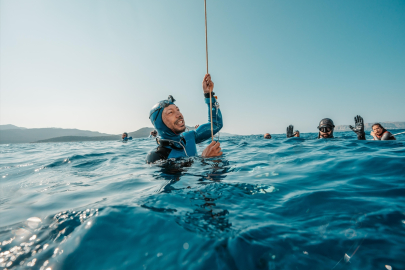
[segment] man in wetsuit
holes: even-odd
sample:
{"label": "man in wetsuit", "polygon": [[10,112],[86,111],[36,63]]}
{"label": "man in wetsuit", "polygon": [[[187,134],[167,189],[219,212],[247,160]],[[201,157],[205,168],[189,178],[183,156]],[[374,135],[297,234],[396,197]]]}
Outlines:
{"label": "man in wetsuit", "polygon": [[157,132],[158,131],[154,130],[150,132],[149,138],[156,138],[157,136]]}
{"label": "man in wetsuit", "polygon": [[396,140],[396,138],[379,123],[375,123],[374,125],[373,123],[372,130],[374,131],[371,131],[370,135],[374,137],[372,138],[375,140]]}
{"label": "man in wetsuit", "polygon": [[[319,133],[318,134],[318,139],[334,138],[333,133],[335,125],[334,124],[332,120],[328,118],[326,118],[321,120],[318,126]],[[365,140],[364,124],[363,119],[361,116],[358,115],[354,118],[355,122],[355,127],[354,127],[350,125],[349,128],[357,134],[358,141],[359,140]]]}
{"label": "man in wetsuit", "polygon": [[122,140],[125,141],[132,140],[132,137],[128,137],[128,133],[126,132],[125,131],[122,135]]}
{"label": "man in wetsuit", "polygon": [[[158,147],[149,153],[146,158],[146,163],[153,163],[159,160],[165,160],[173,158],[189,157],[197,155],[197,151],[196,144],[203,142],[211,138],[211,120],[213,121],[213,130],[214,134],[220,131],[223,125],[222,116],[220,109],[213,92],[214,84],[211,80],[211,76],[206,74],[203,81],[203,87],[205,102],[208,106],[208,123],[201,125],[195,130],[185,132],[186,128],[184,118],[179,109],[174,103],[175,99],[170,95],[167,100],[163,100],[158,103],[151,109],[149,118],[161,137],[157,139]],[[207,157],[213,157],[222,155],[220,143],[214,141],[203,151],[202,156]],[[210,101],[212,104],[212,120],[210,117]],[[212,95],[211,101],[209,97],[210,91]]]}

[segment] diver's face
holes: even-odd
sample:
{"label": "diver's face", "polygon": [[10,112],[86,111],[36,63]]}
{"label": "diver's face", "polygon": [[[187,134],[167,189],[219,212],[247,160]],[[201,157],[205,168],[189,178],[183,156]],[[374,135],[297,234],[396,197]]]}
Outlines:
{"label": "diver's face", "polygon": [[267,132],[264,136],[265,139],[271,139],[271,135],[268,133]]}
{"label": "diver's face", "polygon": [[185,131],[186,128],[184,119],[179,109],[176,105],[172,104],[164,108],[162,115],[162,119],[165,125],[174,132],[174,133],[179,134]]}
{"label": "diver's face", "polygon": [[296,132],[294,136],[295,137],[300,137],[300,133],[298,132]]}
{"label": "diver's face", "polygon": [[332,132],[332,128],[326,127],[327,128],[322,128],[318,131],[320,132],[320,137],[324,138],[328,138],[330,136]]}
{"label": "diver's face", "polygon": [[122,139],[126,138],[128,136],[126,134],[122,134]]}
{"label": "diver's face", "polygon": [[373,126],[373,129],[374,133],[380,136],[382,133],[383,129],[381,127],[376,125],[377,126]]}

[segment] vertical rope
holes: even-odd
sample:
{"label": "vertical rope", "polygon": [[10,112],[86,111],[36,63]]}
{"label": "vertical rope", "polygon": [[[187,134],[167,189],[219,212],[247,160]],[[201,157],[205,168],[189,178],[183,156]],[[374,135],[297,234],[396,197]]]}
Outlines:
{"label": "vertical rope", "polygon": [[[208,67],[208,47],[207,30],[207,15],[206,0],[204,0],[205,16],[205,31],[206,49],[206,73],[209,74]],[[212,109],[212,95],[210,90],[209,94],[210,100],[210,109],[211,129],[211,133],[212,141],[214,141],[213,126]]]}

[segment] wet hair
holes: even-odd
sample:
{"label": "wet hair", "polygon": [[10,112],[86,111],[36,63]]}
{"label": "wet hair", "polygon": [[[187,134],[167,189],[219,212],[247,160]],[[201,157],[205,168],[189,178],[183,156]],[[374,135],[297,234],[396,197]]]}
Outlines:
{"label": "wet hair", "polygon": [[126,134],[124,135],[128,136],[128,133],[126,132],[124,132],[123,135]]}
{"label": "wet hair", "polygon": [[379,123],[374,123],[372,126],[372,130],[374,126],[378,126],[382,129],[382,133],[380,134],[383,134],[388,131]]}
{"label": "wet hair", "polygon": [[372,129],[374,126],[378,126],[382,129],[384,129],[384,127],[379,123],[375,123],[372,125]]}

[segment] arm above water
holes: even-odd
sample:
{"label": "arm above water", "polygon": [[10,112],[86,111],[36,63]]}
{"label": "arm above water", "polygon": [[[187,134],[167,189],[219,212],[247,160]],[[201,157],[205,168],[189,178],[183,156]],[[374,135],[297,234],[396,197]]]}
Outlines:
{"label": "arm above water", "polygon": [[[195,131],[195,139],[196,143],[200,143],[210,138],[211,138],[211,127],[210,106],[210,101],[209,97],[204,99],[206,104],[207,104],[208,108],[208,123],[203,124],[198,127]],[[221,111],[219,108],[219,104],[216,101],[215,97],[211,98],[212,103],[212,107],[213,127],[213,131],[214,135],[220,131],[222,129],[223,125],[223,121]]]}
{"label": "arm above water", "polygon": [[350,125],[349,124],[349,128],[356,133],[358,140],[366,140],[365,136],[364,127],[364,122],[362,117],[358,115],[354,118],[355,122],[355,127],[354,127]]}

